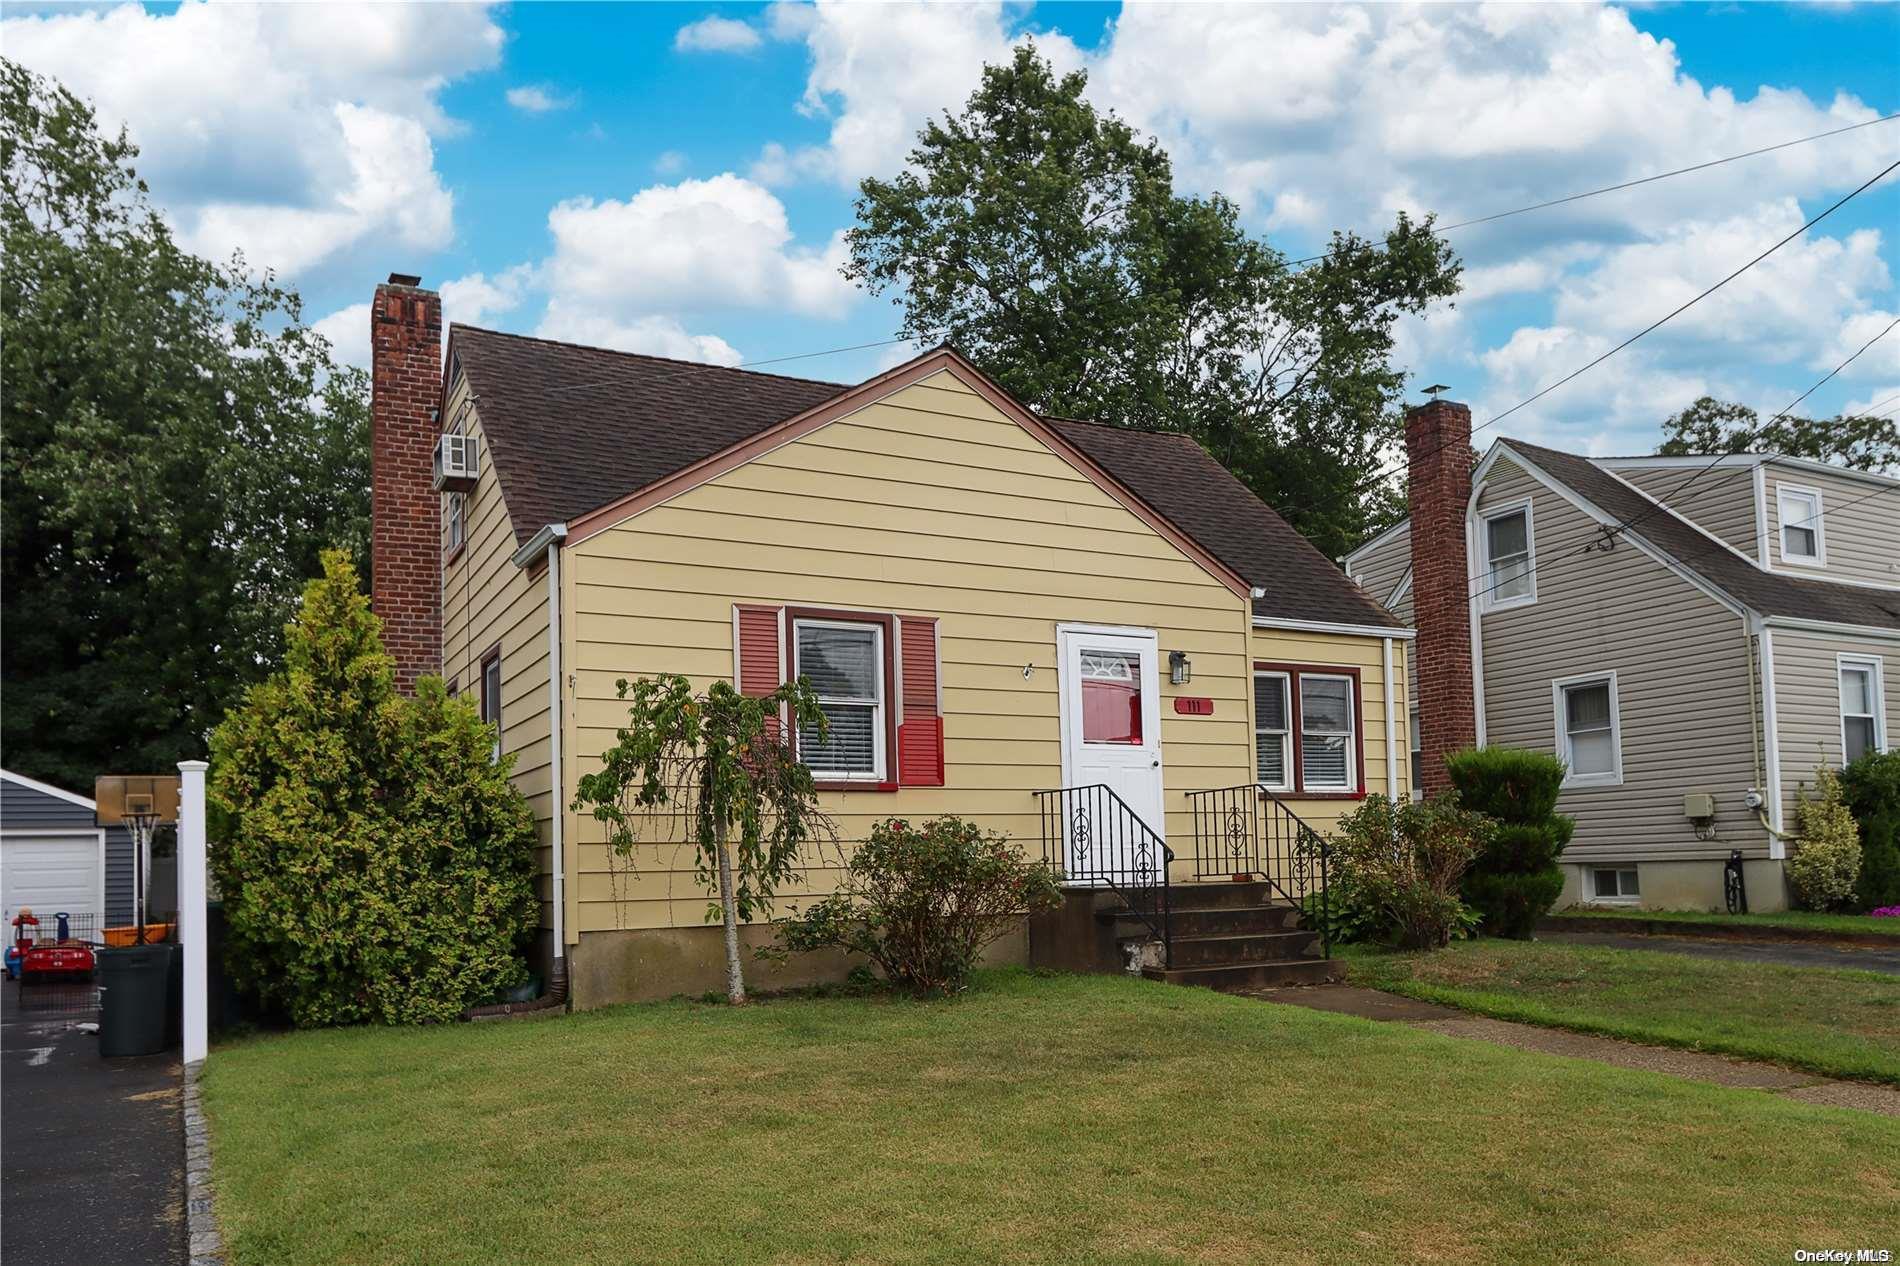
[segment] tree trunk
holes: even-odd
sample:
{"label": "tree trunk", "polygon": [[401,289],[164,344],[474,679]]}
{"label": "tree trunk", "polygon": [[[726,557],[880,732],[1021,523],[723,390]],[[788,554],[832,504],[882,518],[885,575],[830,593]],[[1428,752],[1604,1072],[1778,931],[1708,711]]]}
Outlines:
{"label": "tree trunk", "polygon": [[719,874],[727,973],[727,991],[729,1003],[736,1005],[746,1002],[739,947],[738,918],[731,856],[727,838],[727,825],[722,815],[715,825],[717,858]]}

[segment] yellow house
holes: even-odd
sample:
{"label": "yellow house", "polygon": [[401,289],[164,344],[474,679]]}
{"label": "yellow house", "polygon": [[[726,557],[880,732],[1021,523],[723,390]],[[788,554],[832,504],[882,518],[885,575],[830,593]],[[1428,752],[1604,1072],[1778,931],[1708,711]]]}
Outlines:
{"label": "yellow house", "polygon": [[[1027,854],[1049,858],[1072,888],[1068,906],[997,947],[999,957],[1113,970],[1131,946],[1155,975],[1219,985],[1324,975],[1329,967],[1286,905],[1319,885],[1310,839],[1370,792],[1408,791],[1403,699],[1409,633],[1187,437],[1038,416],[952,351],[940,348],[854,387],[608,351],[456,326],[441,352],[439,300],[408,277],[392,277],[374,303],[375,604],[406,676],[437,671],[492,719],[541,827],[544,963],[577,1007],[716,987],[722,954],[689,848],[655,843],[615,858],[595,821],[567,806],[626,715],[615,682],[668,671],[764,693],[791,675],[811,679],[831,722],[829,738],[802,747],[846,847],[879,819],[956,814],[1009,834]],[[844,964],[815,959],[750,969],[765,988],[825,977]],[[819,856],[779,901],[789,907],[832,889],[840,858]]]}

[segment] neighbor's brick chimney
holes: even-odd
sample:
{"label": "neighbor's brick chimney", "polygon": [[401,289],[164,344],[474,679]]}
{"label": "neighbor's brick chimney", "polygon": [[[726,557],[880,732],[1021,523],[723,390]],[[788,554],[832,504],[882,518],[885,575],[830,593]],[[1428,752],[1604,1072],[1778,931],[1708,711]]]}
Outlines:
{"label": "neighbor's brick chimney", "polygon": [[384,646],[394,660],[398,691],[411,694],[419,676],[441,672],[440,589],[440,496],[432,487],[432,464],[442,392],[440,295],[419,287],[420,277],[391,273],[388,283],[377,286],[371,313],[372,376],[371,452],[372,482],[372,606],[382,623]]}
{"label": "neighbor's brick chimney", "polygon": [[1412,596],[1417,632],[1413,669],[1418,685],[1422,750],[1421,786],[1428,796],[1449,788],[1444,758],[1449,753],[1476,743],[1465,519],[1475,455],[1471,447],[1471,414],[1467,405],[1437,399],[1407,412],[1405,434],[1409,460],[1408,494],[1413,578]]}

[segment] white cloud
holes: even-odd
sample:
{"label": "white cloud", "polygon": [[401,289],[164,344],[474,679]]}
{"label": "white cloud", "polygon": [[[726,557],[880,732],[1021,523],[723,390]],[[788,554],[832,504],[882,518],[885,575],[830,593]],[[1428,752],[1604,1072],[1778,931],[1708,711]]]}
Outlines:
{"label": "white cloud", "polygon": [[528,265],[516,265],[497,274],[491,278],[479,271],[444,283],[441,287],[445,323],[484,324],[498,316],[514,311],[521,305],[535,278],[534,269]]}
{"label": "white cloud", "polygon": [[663,176],[672,176],[684,171],[687,165],[687,155],[680,151],[668,149],[657,156],[652,166],[656,173]]}
{"label": "white cloud", "polygon": [[370,328],[370,303],[364,302],[350,305],[312,323],[311,328],[326,339],[332,346],[336,359],[342,363],[368,368],[370,364],[369,332]]}
{"label": "white cloud", "polygon": [[717,177],[649,187],[624,200],[579,198],[557,204],[548,216],[556,249],[542,270],[550,294],[619,311],[704,311],[739,308],[766,308],[824,317],[842,316],[856,290],[838,274],[846,254],[841,231],[818,249],[795,245],[783,205],[770,192],[754,182],[729,173]]}
{"label": "white cloud", "polygon": [[453,201],[434,168],[433,139],[457,130],[438,104],[439,92],[452,78],[496,64],[504,38],[484,7],[233,5],[187,3],[171,13],[151,13],[134,4],[12,17],[0,24],[8,55],[93,101],[107,127],[124,124],[142,151],[136,164],[187,245],[216,257],[241,248],[253,265],[296,274],[371,242],[379,249],[438,250],[453,236]]}
{"label": "white cloud", "polygon": [[700,52],[749,52],[759,47],[764,40],[759,31],[746,22],[715,16],[709,16],[680,28],[676,35],[674,45],[677,50]]}
{"label": "white cloud", "polygon": [[651,315],[621,320],[585,304],[577,308],[557,300],[551,302],[536,333],[540,336],[587,345],[722,365],[736,365],[743,360],[739,352],[723,339],[714,335],[689,333],[678,321],[668,316]]}
{"label": "white cloud", "polygon": [[527,113],[544,113],[566,109],[574,103],[572,95],[561,95],[548,86],[536,85],[524,85],[508,89],[505,94],[505,99],[510,106]]}

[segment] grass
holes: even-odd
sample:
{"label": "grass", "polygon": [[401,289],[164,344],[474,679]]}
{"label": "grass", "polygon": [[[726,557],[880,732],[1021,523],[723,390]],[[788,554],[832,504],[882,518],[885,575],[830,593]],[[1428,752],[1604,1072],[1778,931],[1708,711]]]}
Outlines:
{"label": "grass", "polygon": [[1352,982],[1504,1019],[1771,1061],[1834,1076],[1900,1083],[1900,978],[1863,971],[1784,966],[1560,943],[1481,940],[1430,953],[1392,954],[1354,949],[1348,956]]}
{"label": "grass", "polygon": [[998,971],[952,1002],[918,1003],[881,997],[784,1000],[741,1008],[679,1002],[631,1006],[538,1022],[277,1035],[218,1047],[206,1068],[219,1214],[235,1263],[417,1262],[1248,1263],[1270,1260],[1524,1261],[1787,1260],[1798,1245],[1890,1243],[1900,1219],[1900,1124],[1884,1118],[1141,980]]}
{"label": "grass", "polygon": [[1636,919],[1688,924],[1713,924],[1727,926],[1752,926],[1771,929],[1786,928],[1819,932],[1888,935],[1900,943],[1900,918],[1793,911],[1731,915],[1725,912],[1629,910],[1602,908],[1572,908],[1557,913],[1554,917],[1581,919]]}

